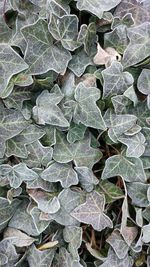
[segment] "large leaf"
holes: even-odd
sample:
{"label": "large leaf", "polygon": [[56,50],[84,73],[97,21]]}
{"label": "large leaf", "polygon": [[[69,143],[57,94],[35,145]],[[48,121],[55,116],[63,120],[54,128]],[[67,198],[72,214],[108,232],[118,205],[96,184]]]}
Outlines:
{"label": "large leaf", "polygon": [[54,182],[52,183],[59,181],[61,184],[63,188],[67,188],[71,186],[71,185],[75,185],[78,184],[78,177],[76,173],[73,169],[71,165],[72,164],[62,164],[55,162],[53,163],[41,173],[41,178],[45,180],[45,181]]}
{"label": "large leaf", "polygon": [[146,180],[146,176],[143,167],[142,161],[138,158],[126,158],[125,156],[121,155],[117,155],[110,157],[106,160],[105,167],[102,173],[102,179],[105,179],[120,175],[125,181],[132,182],[136,182],[134,181],[141,182],[145,182]]}
{"label": "large leaf", "polygon": [[8,45],[4,44],[0,44],[0,83],[0,97],[4,98],[8,96],[7,91],[7,87],[8,83],[13,75],[18,73],[28,68],[28,66],[20,56]]}
{"label": "large leaf", "polygon": [[65,118],[61,110],[58,106],[59,102],[63,99],[63,95],[59,95],[55,93],[49,93],[48,90],[44,90],[37,98],[36,101],[36,105],[33,109],[33,113],[35,117],[36,117],[39,124],[48,124],[63,127],[68,127],[69,125],[68,121]]}
{"label": "large leaf", "polygon": [[134,65],[138,63],[146,58],[150,55],[150,48],[149,44],[150,40],[150,24],[147,22],[135,27],[127,29],[127,32],[130,42],[125,51],[123,57],[123,66],[126,68],[130,66]]}
{"label": "large leaf", "polygon": [[75,208],[71,214],[72,216],[81,222],[88,224],[91,224],[95,230],[100,231],[101,231],[107,227],[108,227],[112,228],[113,226],[111,219],[106,215],[105,215],[104,211],[105,199],[103,194],[99,194],[98,192],[94,191],[93,192],[88,194],[86,200],[86,202],[82,204]]}
{"label": "large leaf", "polygon": [[[71,56],[69,52],[62,47],[61,46],[57,46],[53,44],[53,40],[49,32],[48,31],[48,26],[45,20],[39,19],[38,21],[31,25],[27,26],[22,29],[22,33],[24,36],[26,40],[27,44],[27,46],[25,54],[25,60],[28,65],[29,65],[28,74],[41,74],[46,72],[49,70],[53,70],[58,73],[64,74],[66,70],[68,63],[71,58]],[[36,47],[36,52],[34,52],[34,47]]]}
{"label": "large leaf", "polygon": [[134,80],[132,76],[129,72],[123,72],[123,66],[118,62],[116,61],[112,63],[111,66],[106,69],[102,71],[102,75],[104,80],[103,90],[103,96],[104,98],[112,95],[115,95],[124,93],[127,88],[133,84]]}
{"label": "large leaf", "polygon": [[80,10],[85,10],[92,13],[97,16],[97,17],[102,18],[103,12],[106,11],[107,11],[113,8],[119,4],[121,0],[112,0],[111,2],[107,0],[108,1],[96,0],[92,1],[92,2],[89,0],[74,0],[77,1],[77,8]]}
{"label": "large leaf", "polygon": [[57,141],[55,147],[54,145],[54,149],[53,156],[54,160],[60,163],[65,163],[69,162],[73,160],[76,166],[86,166],[90,168],[100,159],[102,155],[100,151],[97,149],[92,148],[90,145],[91,140],[90,136],[87,135],[83,140],[75,142],[76,143],[70,144],[68,143],[65,137],[62,133],[58,132],[57,133]]}
{"label": "large leaf", "polygon": [[34,266],[44,267],[42,266],[46,267],[50,267],[52,263],[54,255],[55,255],[55,249],[50,249],[43,251],[38,250],[34,245],[32,245],[29,250],[27,257],[28,262],[30,267],[36,267]]}

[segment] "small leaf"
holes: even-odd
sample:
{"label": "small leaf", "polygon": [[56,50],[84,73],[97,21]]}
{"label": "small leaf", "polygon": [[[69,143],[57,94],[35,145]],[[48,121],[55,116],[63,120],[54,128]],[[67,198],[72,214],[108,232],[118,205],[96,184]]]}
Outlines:
{"label": "small leaf", "polygon": [[106,203],[110,203],[118,199],[124,198],[124,196],[123,191],[119,188],[121,187],[116,186],[115,184],[111,183],[107,180],[102,180],[101,182],[100,180],[99,187],[98,186],[97,190],[104,194],[106,199]]}
{"label": "small leaf", "polygon": [[147,199],[147,194],[149,186],[150,185],[138,182],[133,182],[135,183],[130,183],[127,185],[128,193],[128,194],[132,200],[132,203],[137,206],[142,207],[147,207],[149,204],[148,197]]}
{"label": "small leaf", "polygon": [[76,208],[71,213],[72,216],[81,222],[88,224],[91,224],[95,230],[100,231],[101,231],[107,227],[108,227],[112,228],[113,226],[112,222],[108,216],[104,214],[104,208],[105,202],[104,195],[102,195],[95,191],[92,191],[94,192],[88,194],[86,200],[87,201],[83,204],[82,204]]}
{"label": "small leaf", "polygon": [[143,167],[142,161],[138,158],[133,158],[129,159],[122,155],[114,155],[116,156],[109,157],[106,161],[104,169],[102,173],[102,179],[106,179],[111,177],[120,176],[126,181],[131,182],[136,182],[134,181],[141,182],[145,182],[146,180],[146,176]]}
{"label": "small leaf", "polygon": [[71,123],[70,127],[67,134],[67,139],[69,143],[75,143],[73,142],[81,140],[85,137],[84,136],[86,130],[86,126],[82,125],[84,124],[78,123],[80,124]]}
{"label": "small leaf", "polygon": [[78,174],[78,178],[81,184],[82,188],[86,190],[87,192],[91,192],[93,190],[94,186],[94,185],[98,184],[99,181],[90,169],[86,167],[75,167],[75,171],[76,170]]}

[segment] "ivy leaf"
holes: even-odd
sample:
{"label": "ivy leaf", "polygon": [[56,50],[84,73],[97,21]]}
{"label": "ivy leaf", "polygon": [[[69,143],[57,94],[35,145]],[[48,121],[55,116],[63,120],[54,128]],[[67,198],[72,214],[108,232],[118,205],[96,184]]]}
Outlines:
{"label": "ivy leaf", "polygon": [[106,214],[105,216],[104,210],[105,200],[104,195],[97,193],[99,192],[94,191],[93,192],[88,194],[86,198],[86,202],[80,205],[74,209],[71,213],[72,216],[81,222],[88,224],[91,224],[95,230],[100,231],[101,231],[107,227],[108,227],[112,228],[113,226],[112,222],[108,216]]}
{"label": "ivy leaf", "polygon": [[149,186],[150,185],[138,182],[133,182],[135,183],[130,183],[127,185],[128,193],[128,194],[132,200],[132,203],[137,206],[142,207],[146,207],[150,204],[149,203],[147,195]]}
{"label": "ivy leaf", "polygon": [[99,181],[93,173],[92,170],[91,170],[87,167],[75,167],[75,171],[76,170],[78,174],[78,178],[81,184],[82,188],[86,190],[87,192],[91,192],[93,190],[94,186],[94,185],[98,184]]}
{"label": "ivy leaf", "polygon": [[127,157],[131,157],[138,158],[144,153],[145,149],[145,138],[143,134],[141,133],[137,133],[136,135],[130,136],[122,136],[118,138],[119,141],[124,144],[127,145],[127,149],[126,154]]}
{"label": "ivy leaf", "polygon": [[127,255],[129,247],[121,235],[118,230],[114,230],[111,234],[107,239],[107,243],[109,243],[114,250],[116,254],[119,259],[124,259]]}
{"label": "ivy leaf", "polygon": [[123,66],[126,68],[130,66],[132,66],[140,62],[150,55],[150,48],[149,44],[150,40],[149,25],[148,21],[144,23],[135,27],[127,29],[127,32],[130,42],[125,51],[124,50],[123,61]]}
{"label": "ivy leaf", "polygon": [[143,69],[138,79],[138,84],[137,82],[138,89],[140,92],[147,95],[150,94],[150,82],[149,84],[150,76],[150,70],[146,69]]}
{"label": "ivy leaf", "polygon": [[[25,53],[25,60],[28,65],[29,65],[28,74],[36,75],[39,74],[45,73],[50,70],[53,70],[58,73],[64,74],[66,70],[68,63],[71,58],[71,56],[69,52],[60,46],[57,46],[53,44],[53,40],[49,32],[48,31],[48,27],[47,22],[41,19],[40,19],[33,24],[22,28],[22,33],[27,43],[27,47]],[[36,47],[36,54],[34,48],[34,47]]]}
{"label": "ivy leaf", "polygon": [[95,15],[99,18],[103,18],[102,17],[104,11],[108,11],[113,8],[119,4],[121,0],[112,0],[111,2],[105,1],[105,2],[101,0],[96,0],[93,2],[92,2],[89,0],[74,0],[77,1],[77,8],[82,11],[83,10],[85,10],[89,12],[94,14]]}
{"label": "ivy leaf", "polygon": [[65,163],[69,162],[73,160],[76,166],[80,167],[81,166],[92,168],[94,164],[95,163],[100,159],[102,155],[100,151],[91,147],[90,148],[91,139],[89,135],[86,135],[84,139],[71,144],[68,143],[65,137],[62,133],[58,132],[57,133],[57,141],[55,147],[54,145],[54,149],[53,156],[54,160],[60,163]]}
{"label": "ivy leaf", "polygon": [[146,176],[144,171],[143,166],[141,159],[137,158],[126,158],[125,156],[121,155],[114,155],[116,156],[109,157],[106,161],[104,169],[102,173],[102,179],[105,179],[120,175],[125,181],[132,182],[145,182],[146,180]]}
{"label": "ivy leaf", "polygon": [[[47,8],[49,12],[59,17],[61,17],[70,13],[70,8],[67,2],[68,1],[53,0],[49,0],[47,4]],[[38,2],[35,0],[34,0],[34,1]]]}
{"label": "ivy leaf", "polygon": [[150,234],[149,236],[150,230],[150,222],[148,225],[144,225],[142,229],[142,233],[143,233],[142,239],[145,243],[149,243],[150,241]]}
{"label": "ivy leaf", "polygon": [[54,182],[52,183],[59,181],[61,184],[63,188],[68,188],[72,185],[74,185],[78,184],[78,177],[76,173],[73,169],[71,165],[72,164],[62,164],[55,162],[53,163],[41,173],[41,178],[45,180],[45,181]]}
{"label": "ivy leaf", "polygon": [[0,260],[0,264],[3,264],[4,262],[4,266],[15,266],[17,261],[19,257],[19,253],[18,255],[14,246],[11,242],[12,241],[6,240],[2,240],[0,243],[0,256],[1,256]]}
{"label": "ivy leaf", "polygon": [[68,244],[69,242],[68,247],[68,249],[74,259],[79,259],[78,250],[80,248],[82,241],[82,229],[81,227],[73,226],[67,226],[69,227],[65,227],[63,231],[63,235],[64,239]]}
{"label": "ivy leaf", "polygon": [[92,59],[90,58],[84,50],[79,48],[80,49],[77,49],[75,53],[72,57],[72,58],[69,63],[68,68],[78,77],[80,77],[85,71],[87,67],[87,66],[92,65],[93,65]]}
{"label": "ivy leaf", "polygon": [[45,133],[44,130],[35,125],[30,125],[25,129],[18,135],[6,141],[6,150],[5,154],[9,157],[12,155],[14,155],[18,157],[25,158],[28,156],[27,149],[26,150],[26,145],[32,143],[37,140],[41,138]]}
{"label": "ivy leaf", "polygon": [[27,257],[27,261],[28,261],[30,267],[34,267],[38,264],[39,267],[45,266],[46,267],[50,267],[52,263],[55,253],[55,249],[50,249],[42,251],[38,250],[35,246],[36,245],[32,245],[29,250]]}
{"label": "ivy leaf", "polygon": [[73,51],[82,44],[79,43],[77,39],[78,35],[78,19],[76,15],[65,15],[61,17],[58,17],[54,15],[51,16],[50,22],[48,26],[50,32],[54,38],[55,39],[58,41],[60,41],[63,47],[68,50]]}
{"label": "ivy leaf", "polygon": [[27,165],[28,166],[33,168],[34,167],[48,166],[46,165],[51,161],[52,157],[53,151],[52,147],[46,147],[42,145],[40,141],[36,141],[32,143],[27,145],[26,146],[27,151],[28,155],[27,159],[23,159],[23,160]]}
{"label": "ivy leaf", "polygon": [[113,62],[112,62],[111,66],[102,71],[102,75],[104,80],[103,90],[103,98],[105,98],[111,95],[114,95],[124,93],[124,92],[127,88],[133,84],[134,80],[132,75],[128,72],[123,72],[123,67],[120,62],[115,61]]}
{"label": "ivy leaf", "polygon": [[103,119],[100,111],[96,104],[96,102],[100,97],[100,90],[94,87],[86,87],[83,83],[79,83],[76,88],[75,91],[75,96],[76,104],[73,117],[74,117],[75,122],[80,123],[80,122],[86,126],[100,129],[105,130],[106,128],[105,123]]}
{"label": "ivy leaf", "polygon": [[70,127],[67,134],[67,139],[69,143],[75,143],[73,142],[81,140],[85,137],[84,136],[86,130],[86,126],[80,123],[78,124],[76,124],[72,122],[70,125]]}
{"label": "ivy leaf", "polygon": [[106,203],[110,203],[118,199],[124,198],[124,195],[122,190],[116,185],[112,183],[107,180],[102,180],[103,181],[100,181],[98,189],[97,187],[98,192],[99,192],[104,194],[106,199]]}
{"label": "ivy leaf", "polygon": [[59,95],[55,93],[49,93],[48,90],[44,90],[37,98],[36,101],[36,105],[33,109],[33,113],[36,118],[37,118],[39,124],[48,124],[56,126],[64,127],[68,127],[69,125],[68,121],[65,118],[61,110],[58,106],[59,102],[63,99],[63,95]]}
{"label": "ivy leaf", "polygon": [[75,260],[71,257],[70,253],[68,253],[68,251],[63,247],[62,247],[59,252],[59,262],[61,262],[61,266],[64,267],[82,267],[82,266],[79,262]]}
{"label": "ivy leaf", "polygon": [[0,177],[0,181],[4,179],[4,178],[8,180],[10,184],[10,186],[14,188],[18,188],[22,183],[23,182],[28,180],[32,180],[36,179],[38,175],[32,170],[28,168],[25,164],[26,163],[20,163],[14,166],[13,167],[7,164],[1,165],[0,166],[0,170],[1,174]]}
{"label": "ivy leaf", "polygon": [[46,213],[48,213],[52,214],[57,212],[60,208],[60,204],[58,199],[55,195],[55,193],[51,193],[43,191],[39,189],[29,189],[28,192],[29,196],[38,204],[38,208],[42,211]]}
{"label": "ivy leaf", "polygon": [[8,227],[4,233],[4,239],[10,240],[12,244],[18,247],[22,247],[29,246],[35,241],[35,239],[27,235],[19,230],[14,228]]}
{"label": "ivy leaf", "polygon": [[114,16],[119,17],[123,17],[125,14],[130,13],[131,13],[134,20],[135,25],[138,25],[144,23],[146,21],[150,21],[149,17],[150,11],[150,6],[149,1],[145,0],[144,1],[132,0],[123,0],[116,8],[115,13],[114,11]]}
{"label": "ivy leaf", "polygon": [[7,97],[8,96],[6,90],[8,84],[12,76],[28,68],[28,66],[25,62],[9,45],[5,44],[0,44],[0,83],[0,97],[3,98]]}
{"label": "ivy leaf", "polygon": [[128,106],[127,111],[130,114],[132,114],[136,116],[137,118],[137,123],[139,126],[148,128],[149,124],[149,120],[150,116],[149,110],[145,102],[142,102],[138,103],[138,105],[134,107]]}

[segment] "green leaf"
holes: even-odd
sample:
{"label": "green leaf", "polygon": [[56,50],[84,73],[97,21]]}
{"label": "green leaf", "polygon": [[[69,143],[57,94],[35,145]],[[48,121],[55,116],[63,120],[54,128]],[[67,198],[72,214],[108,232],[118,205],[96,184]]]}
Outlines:
{"label": "green leaf", "polygon": [[112,0],[111,2],[109,1],[96,0],[92,2],[89,0],[74,0],[77,1],[77,8],[82,11],[83,10],[85,10],[95,15],[99,18],[103,18],[102,17],[104,11],[108,11],[113,8],[119,4],[121,0]]}
{"label": "green leaf", "polygon": [[34,267],[38,265],[38,267],[42,267],[42,266],[46,267],[50,267],[52,263],[55,253],[55,249],[50,249],[42,251],[38,250],[35,246],[36,245],[32,245],[29,250],[28,254],[27,255],[27,260],[29,264],[30,267]]}
{"label": "green leaf", "polygon": [[69,125],[68,121],[65,118],[61,110],[58,106],[59,102],[63,99],[63,95],[59,95],[55,93],[49,93],[48,90],[44,90],[37,98],[36,101],[36,105],[33,109],[33,113],[39,124],[48,124],[63,127],[68,127]]}
{"label": "green leaf", "polygon": [[78,177],[71,164],[62,164],[55,162],[53,163],[41,173],[41,178],[45,180],[45,181],[54,182],[52,183],[59,181],[61,184],[63,188],[68,188],[72,185],[74,185],[78,184]]}
{"label": "green leaf", "polygon": [[148,190],[149,186],[150,185],[138,182],[133,182],[135,183],[131,183],[127,185],[128,193],[128,194],[132,200],[132,203],[137,206],[142,207],[146,207],[150,204],[149,203],[147,195]]}
{"label": "green leaf", "polygon": [[[68,63],[71,58],[71,56],[69,52],[62,47],[61,46],[57,46],[53,44],[53,40],[49,32],[48,31],[48,27],[47,22],[41,19],[38,20],[38,21],[31,25],[22,28],[22,33],[27,43],[27,47],[25,53],[25,60],[28,65],[29,65],[28,74],[30,74],[35,75],[44,73],[50,70],[53,70],[58,73],[64,74],[66,70]],[[34,47],[36,47],[36,51],[35,52]]]}
{"label": "green leaf", "polygon": [[106,161],[104,169],[102,173],[102,179],[105,179],[117,176],[121,176],[125,181],[132,182],[145,182],[146,180],[146,176],[143,167],[142,161],[138,158],[126,158],[125,156],[121,155],[116,155],[108,158]]}
{"label": "green leaf", "polygon": [[67,226],[69,227],[65,227],[63,231],[63,235],[64,239],[68,244],[69,242],[68,247],[68,249],[74,259],[79,259],[78,250],[80,248],[82,241],[82,229],[81,227],[73,226]]}
{"label": "green leaf", "polygon": [[146,69],[143,69],[138,79],[138,84],[137,82],[138,89],[140,92],[147,95],[150,94],[150,70]]}
{"label": "green leaf", "polygon": [[104,80],[103,91],[103,98],[105,98],[111,95],[114,95],[124,93],[124,92],[127,88],[133,84],[134,80],[132,76],[129,72],[123,72],[123,67],[120,62],[115,61],[113,62],[112,62],[111,66],[102,71],[102,75]]}
{"label": "green leaf", "polygon": [[127,32],[130,42],[125,51],[124,50],[123,61],[123,66],[126,68],[130,66],[132,66],[138,63],[146,58],[150,55],[150,48],[149,43],[150,41],[149,24],[150,23],[146,22],[138,26],[127,29]]}
{"label": "green leaf", "polygon": [[144,153],[145,149],[145,138],[143,134],[139,132],[139,133],[136,134],[132,136],[125,136],[125,135],[118,138],[119,141],[124,144],[127,145],[127,149],[126,154],[127,157],[131,157],[138,158]]}
{"label": "green leaf", "polygon": [[[0,44],[0,97],[3,98],[7,97],[8,95],[7,90],[7,86],[12,76],[28,68],[28,66],[22,58],[8,45],[4,44]],[[9,93],[10,95],[10,92]]]}
{"label": "green leaf", "polygon": [[11,187],[16,188],[18,188],[22,183],[23,182],[28,180],[32,180],[36,179],[38,175],[32,170],[28,168],[25,164],[26,163],[20,163],[14,166],[13,167],[7,164],[1,165],[0,166],[0,181],[4,179],[7,179],[9,182]]}
{"label": "green leaf", "polygon": [[79,181],[81,184],[82,188],[86,190],[87,192],[91,192],[93,190],[94,186],[94,185],[98,184],[99,181],[93,173],[92,170],[91,170],[87,167],[75,167],[76,172],[78,173],[78,177]]}
{"label": "green leaf", "polygon": [[100,180],[99,187],[97,189],[101,194],[102,192],[105,196],[107,204],[108,203],[110,203],[116,200],[124,198],[124,196],[123,191],[120,189],[121,188],[112,183],[107,180],[102,180],[101,182]]}
{"label": "green leaf", "polygon": [[104,121],[102,117],[101,112],[98,107],[97,108],[96,102],[100,97],[100,91],[98,88],[92,87],[86,87],[83,83],[79,83],[76,88],[75,91],[75,96],[76,104],[73,117],[75,122],[84,124],[85,126],[90,127],[106,130],[105,122]]}
{"label": "green leaf", "polygon": [[112,222],[110,219],[104,212],[105,199],[103,194],[99,194],[98,192],[94,191],[91,193],[87,194],[86,201],[86,202],[80,205],[73,210],[73,212],[71,212],[71,215],[79,221],[87,224],[91,224],[95,230],[100,231],[101,231],[107,227],[112,228],[113,226]]}
{"label": "green leaf", "polygon": [[50,22],[48,26],[49,30],[55,40],[60,41],[63,47],[68,50],[73,51],[82,44],[77,40],[78,34],[78,19],[76,15],[65,15],[59,18],[58,16],[52,15]]}
{"label": "green leaf", "polygon": [[102,155],[100,151],[100,150],[90,147],[90,145],[91,139],[89,135],[86,135],[84,139],[76,142],[72,144],[69,144],[63,134],[59,132],[57,132],[57,141],[55,147],[54,145],[54,149],[53,156],[54,160],[60,163],[65,163],[69,162],[73,160],[76,166],[80,167],[81,166],[86,166],[90,168],[92,168],[95,163],[100,159]]}
{"label": "green leaf", "polygon": [[76,141],[83,140],[86,129],[86,128],[87,127],[80,123],[78,124],[76,124],[72,122],[68,131],[67,135],[67,139],[69,143],[74,143]]}

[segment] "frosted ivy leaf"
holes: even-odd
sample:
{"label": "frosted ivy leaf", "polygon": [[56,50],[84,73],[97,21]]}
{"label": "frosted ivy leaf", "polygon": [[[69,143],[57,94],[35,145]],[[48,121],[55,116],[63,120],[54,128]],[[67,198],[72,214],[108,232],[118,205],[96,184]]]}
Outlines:
{"label": "frosted ivy leaf", "polygon": [[118,230],[114,230],[111,234],[107,239],[107,243],[109,243],[115,252],[117,256],[119,259],[123,259],[127,256],[129,247],[121,235]]}
{"label": "frosted ivy leaf", "polygon": [[[54,184],[49,182],[42,179],[41,179],[40,175],[36,178],[38,179],[35,179],[31,181],[26,181],[27,188],[30,189],[41,189],[47,192],[56,192],[56,188]],[[33,169],[37,171],[35,172],[39,171],[39,175],[41,171],[41,169]]]}
{"label": "frosted ivy leaf", "polygon": [[99,183],[99,181],[93,173],[93,171],[87,167],[75,167],[75,171],[76,170],[78,174],[78,178],[81,184],[82,188],[86,190],[87,192],[91,192],[93,190],[94,186],[95,185]]}
{"label": "frosted ivy leaf", "polygon": [[6,98],[4,97],[8,96],[5,92],[5,91],[10,80],[12,76],[28,68],[28,66],[26,63],[9,45],[5,44],[0,44],[0,97],[2,98]]}
{"label": "frosted ivy leaf", "polygon": [[71,164],[62,164],[55,162],[54,162],[46,169],[41,173],[41,178],[47,181],[52,182],[60,182],[63,188],[67,188],[71,186],[71,185],[75,185],[78,184],[78,177]]}
{"label": "frosted ivy leaf", "polygon": [[127,29],[127,34],[129,38],[130,42],[125,51],[124,50],[123,61],[123,66],[126,68],[130,66],[132,66],[138,63],[146,58],[150,55],[150,48],[149,44],[150,40],[150,24],[147,22],[144,23],[138,26]]}
{"label": "frosted ivy leaf", "polygon": [[[53,40],[50,33],[48,31],[47,22],[41,19],[40,19],[33,24],[22,28],[22,33],[27,43],[27,47],[25,53],[25,60],[28,64],[29,65],[28,74],[36,75],[39,74],[45,73],[50,70],[53,70],[58,73],[64,74],[66,70],[68,63],[71,58],[71,56],[69,52],[59,45],[57,46],[53,44]],[[34,50],[34,47],[36,47],[36,50]]]}
{"label": "frosted ivy leaf", "polygon": [[149,124],[150,112],[145,102],[145,101],[143,102],[139,102],[137,106],[134,107],[130,106],[127,108],[127,112],[128,114],[132,114],[136,116],[137,118],[137,124],[142,127],[147,127],[148,129]]}
{"label": "frosted ivy leaf", "polygon": [[147,207],[149,204],[148,197],[147,199],[147,194],[149,186],[150,185],[138,182],[133,182],[135,183],[131,183],[127,184],[128,194],[129,196],[132,200],[132,204],[140,207]]}
{"label": "frosted ivy leaf", "polygon": [[[23,182],[28,180],[32,180],[36,179],[38,175],[32,170],[27,167],[24,163],[20,163],[18,164],[13,166],[13,167],[7,164],[1,165],[0,166],[0,181],[3,180],[3,179],[5,175],[5,179],[8,179],[9,182],[11,187],[16,188],[18,188],[22,183]],[[7,168],[6,173],[1,171],[5,166]]]}
{"label": "frosted ivy leaf", "polygon": [[72,144],[69,144],[66,139],[65,135],[59,132],[57,132],[57,141],[55,147],[54,145],[54,149],[53,156],[54,160],[60,163],[65,163],[69,162],[73,160],[76,166],[80,167],[81,166],[92,168],[95,163],[101,158],[102,154],[100,151],[100,150],[92,148],[90,145],[91,141],[91,139],[89,135],[86,135],[84,139],[76,142]]}
{"label": "frosted ivy leaf", "polygon": [[125,181],[130,182],[145,182],[146,180],[146,176],[144,171],[143,166],[141,159],[137,158],[126,158],[125,156],[121,155],[116,155],[108,158],[106,161],[104,169],[102,173],[102,179],[105,179],[117,176],[121,176]]}
{"label": "frosted ivy leaf", "polygon": [[108,11],[118,5],[121,1],[122,0],[112,0],[111,2],[108,0],[105,1],[101,0],[95,0],[91,2],[90,0],[74,0],[77,1],[77,8],[82,11],[83,10],[85,10],[95,15],[99,18],[103,18],[102,17],[104,11]]}
{"label": "frosted ivy leaf", "polygon": [[66,247],[61,247],[59,253],[59,264],[61,261],[61,267],[83,267],[79,262],[78,260],[74,260],[71,255],[65,248]]}
{"label": "frosted ivy leaf", "polygon": [[83,203],[85,199],[85,196],[82,192],[74,191],[70,189],[65,189],[59,194],[58,198],[60,203],[60,209],[57,213],[53,215],[49,214],[42,214],[41,217],[42,220],[49,220],[53,219],[54,220],[58,223],[65,226],[78,226],[79,224],[77,220],[73,217],[72,217],[71,213],[75,207],[76,207],[82,203]]}
{"label": "frosted ivy leaf", "polygon": [[52,15],[50,22],[48,26],[49,30],[55,40],[60,41],[63,47],[68,50],[73,51],[82,44],[77,40],[78,34],[78,19],[76,15],[72,15],[65,15],[59,18],[58,16]]}
{"label": "frosted ivy leaf", "polygon": [[146,141],[145,146],[146,144],[145,149],[144,156],[149,157],[150,155],[150,128],[145,128],[147,127],[144,128],[143,126],[142,132],[144,135],[146,139]]}
{"label": "frosted ivy leaf", "polygon": [[52,147],[46,147],[42,145],[40,141],[34,141],[33,143],[26,145],[26,147],[28,155],[27,159],[23,159],[23,160],[27,165],[28,166],[33,168],[34,167],[48,166],[46,165],[51,161],[52,157],[53,151]]}
{"label": "frosted ivy leaf", "polygon": [[56,193],[45,192],[45,191],[38,189],[29,189],[28,192],[29,196],[37,203],[39,209],[44,212],[52,214],[57,212],[60,208],[60,204],[58,198],[56,197]]}
{"label": "frosted ivy leaf", "polygon": [[92,59],[89,57],[83,49],[78,49],[72,57],[71,61],[69,63],[68,68],[78,77],[80,77],[85,71],[87,66],[92,65],[93,65]]}
{"label": "frosted ivy leaf", "polygon": [[75,143],[73,142],[81,140],[85,137],[84,136],[86,130],[86,126],[80,123],[78,124],[76,124],[72,122],[68,131],[67,135],[67,139],[69,143]]}
{"label": "frosted ivy leaf", "polygon": [[[49,221],[47,222],[40,221],[38,216],[34,216],[30,214],[27,210],[27,209],[29,202],[25,200],[24,200],[18,208],[19,209],[16,209],[14,214],[9,223],[9,227],[10,227],[21,230],[22,231],[29,235],[33,236],[37,236],[45,230],[49,224]],[[32,211],[34,210],[33,208]],[[33,219],[34,217],[34,221]]]}
{"label": "frosted ivy leaf", "polygon": [[56,0],[47,0],[47,11],[51,14],[49,15],[53,14],[59,17],[61,17],[70,13],[70,8],[67,2],[68,1]]}
{"label": "frosted ivy leaf", "polygon": [[[117,27],[122,25],[128,27],[130,27],[134,25],[134,21],[133,17],[131,13],[125,13],[125,15],[120,17],[121,16],[115,16],[113,19],[113,23],[112,21],[111,28],[113,29],[117,28]],[[115,10],[116,12],[117,7]],[[115,13],[114,11],[113,15]]]}
{"label": "frosted ivy leaf", "polygon": [[3,11],[1,13],[1,8],[3,9],[3,1],[2,4],[2,8],[1,6],[1,2],[0,4],[0,39],[1,43],[9,43],[11,41],[12,35],[12,31],[8,26],[5,21],[4,16],[1,15],[3,12]]}
{"label": "frosted ivy leaf", "polygon": [[13,215],[15,211],[20,203],[20,201],[16,199],[14,200],[10,203],[9,202],[6,198],[0,197],[0,231],[4,229],[9,221]]}
{"label": "frosted ivy leaf", "polygon": [[114,28],[113,31],[106,33],[105,32],[104,39],[104,47],[113,47],[119,54],[123,54],[123,53],[126,48],[128,44],[128,39],[126,31],[126,25],[122,25],[123,24],[119,25],[120,26]]}
{"label": "frosted ivy leaf", "polygon": [[36,267],[34,266],[43,267],[50,267],[52,263],[55,253],[55,249],[49,249],[42,251],[38,250],[35,246],[36,245],[32,245],[29,250],[27,256],[27,260],[29,264],[30,267]]}
{"label": "frosted ivy leaf", "polygon": [[18,135],[6,141],[6,150],[5,154],[9,157],[12,155],[23,158],[27,158],[28,154],[27,152],[26,145],[32,143],[37,140],[41,138],[45,133],[44,130],[39,127],[35,125],[30,125],[25,129]]}
{"label": "frosted ivy leaf", "polygon": [[118,138],[119,141],[127,146],[126,156],[129,157],[139,158],[144,152],[145,150],[145,138],[143,134],[142,133],[138,133],[132,136],[125,136],[125,135]]}
{"label": "frosted ivy leaf", "polygon": [[112,228],[113,226],[111,219],[106,215],[105,215],[104,211],[105,199],[103,194],[99,194],[98,192],[94,191],[91,193],[87,194],[86,201],[86,202],[80,205],[74,209],[71,213],[72,216],[79,221],[87,224],[91,224],[95,230],[100,231],[101,231],[107,227]]}
{"label": "frosted ivy leaf", "polygon": [[137,84],[138,90],[144,94],[148,95],[149,93],[150,95],[150,70],[148,69],[143,69],[139,77],[138,78],[138,82]]}
{"label": "frosted ivy leaf", "polygon": [[5,230],[4,235],[4,239],[7,240],[11,241],[12,244],[18,247],[22,247],[29,246],[35,241],[35,239],[27,235],[19,230],[14,228],[9,227]]}
{"label": "frosted ivy leaf", "polygon": [[123,72],[123,67],[120,62],[115,61],[113,62],[112,62],[111,66],[106,69],[102,71],[102,75],[104,80],[103,90],[103,97],[105,98],[109,96],[114,94],[114,95],[123,93],[127,88],[133,84],[134,80],[132,75],[128,72]]}
{"label": "frosted ivy leaf", "polygon": [[148,225],[144,225],[142,229],[142,233],[143,233],[142,239],[145,243],[149,243],[150,241],[150,222]]}
{"label": "frosted ivy leaf", "polygon": [[[18,260],[19,256],[19,253],[18,255],[14,246],[11,242],[12,241],[6,240],[2,240],[0,243],[0,264],[2,264],[2,266],[11,267],[15,266]],[[4,266],[3,264],[4,262]]]}
{"label": "frosted ivy leaf", "polygon": [[116,95],[118,96],[114,96],[111,98],[113,106],[114,106],[115,113],[119,115],[120,114],[126,113],[126,109],[127,105],[129,105],[130,102],[129,99],[128,99],[123,95]]}
{"label": "frosted ivy leaf", "polygon": [[97,105],[96,106],[96,102],[100,97],[100,91],[98,88],[94,87],[86,87],[83,83],[79,83],[76,88],[75,91],[75,95],[76,105],[74,111],[73,117],[75,122],[84,124],[85,126],[99,129],[106,130],[105,122],[104,121],[102,117],[101,112]]}
{"label": "frosted ivy leaf", "polygon": [[64,239],[68,244],[69,242],[68,247],[68,249],[74,259],[79,259],[78,250],[80,248],[82,241],[82,229],[81,227],[73,226],[67,226],[69,227],[65,227],[63,231],[63,235]]}
{"label": "frosted ivy leaf", "polygon": [[135,107],[138,103],[138,98],[133,85],[132,85],[124,92],[124,96],[126,97],[133,102],[133,103]]}
{"label": "frosted ivy leaf", "polygon": [[133,115],[123,114],[118,114],[120,115],[113,114],[111,110],[107,110],[104,116],[104,119],[106,124],[108,128],[108,135],[110,139],[114,142],[117,142],[118,138],[124,133],[135,125],[137,120],[137,117]]}
{"label": "frosted ivy leaf", "polygon": [[146,21],[150,21],[150,5],[149,0],[137,1],[139,0],[123,0],[117,7],[114,13],[114,16],[122,18],[126,13],[131,13],[133,17],[135,25],[138,25]]}
{"label": "frosted ivy leaf", "polygon": [[59,95],[55,93],[49,93],[48,90],[44,90],[37,98],[36,101],[36,105],[33,109],[33,113],[39,124],[48,124],[56,126],[64,127],[68,127],[69,125],[68,121],[65,118],[61,110],[58,106],[59,102],[63,99],[63,95]]}
{"label": "frosted ivy leaf", "polygon": [[[85,32],[82,37],[83,39],[84,49],[88,56],[89,55],[91,57],[95,55],[97,51],[97,49],[96,44],[98,39],[96,33],[96,25],[95,23],[91,23],[87,26],[88,27],[84,29]],[[86,26],[84,25],[82,25],[81,28],[81,29]],[[83,30],[81,30],[79,30],[81,31]]]}
{"label": "frosted ivy leaf", "polygon": [[140,126],[136,124],[135,125],[124,133],[126,136],[133,136],[139,133],[141,130],[142,129],[141,126]]}
{"label": "frosted ivy leaf", "polygon": [[116,254],[112,248],[110,248],[108,252],[108,257],[107,257],[105,262],[102,264],[98,265],[98,267],[113,267],[111,266],[116,267],[132,267],[133,265],[133,261],[127,254],[124,259],[119,259]]}

